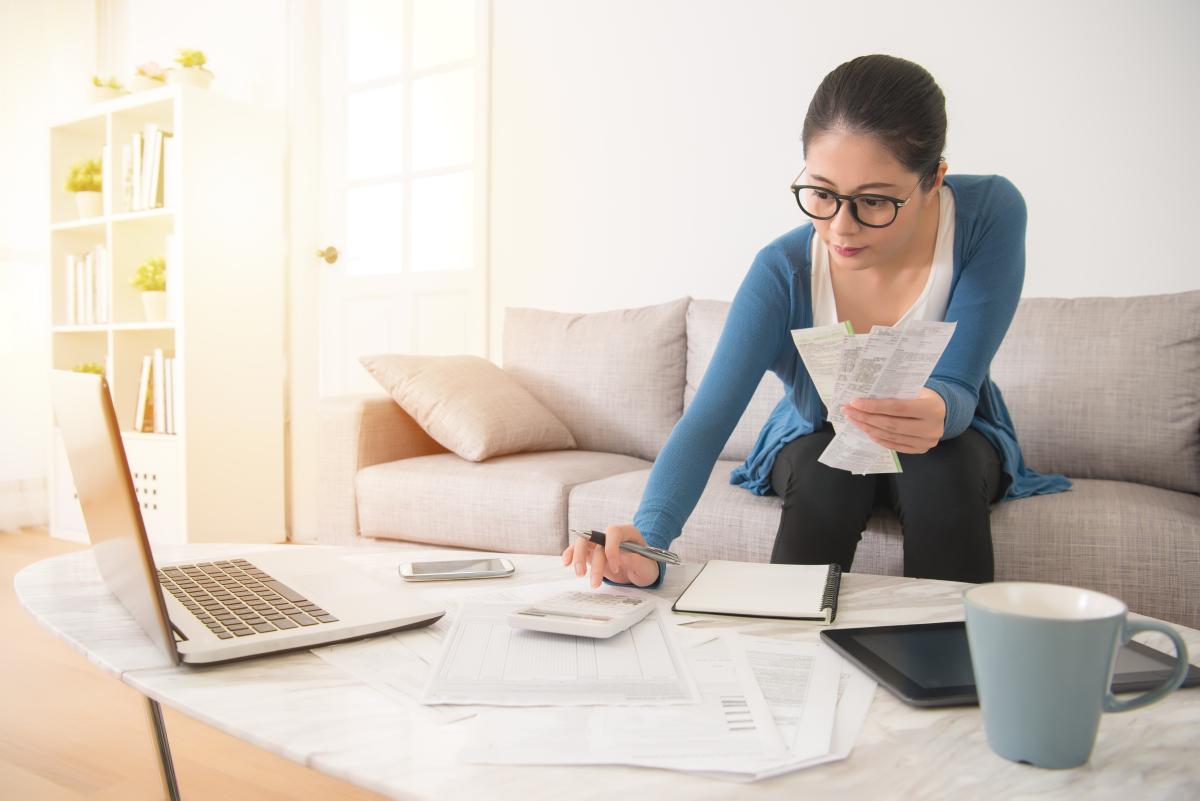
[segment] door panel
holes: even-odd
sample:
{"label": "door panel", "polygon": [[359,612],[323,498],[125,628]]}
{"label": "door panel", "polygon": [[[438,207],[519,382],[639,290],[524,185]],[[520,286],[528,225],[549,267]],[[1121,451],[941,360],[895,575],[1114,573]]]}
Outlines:
{"label": "door panel", "polygon": [[487,355],[486,206],[487,35],[490,9],[487,0],[350,0],[317,4],[321,35],[320,248],[335,247],[339,255],[333,264],[314,256],[312,268],[320,270],[320,396],[379,390],[358,362],[358,356],[386,352]]}

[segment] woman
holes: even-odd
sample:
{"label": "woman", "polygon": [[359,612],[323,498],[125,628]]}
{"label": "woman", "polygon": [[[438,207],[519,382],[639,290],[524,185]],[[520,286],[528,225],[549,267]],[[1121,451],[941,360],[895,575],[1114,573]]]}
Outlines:
{"label": "woman", "polygon": [[[696,504],[717,457],[767,369],[776,373],[789,391],[773,411],[747,460],[731,473],[731,481],[759,494],[776,493],[784,503],[771,561],[789,563],[836,563],[847,571],[874,505],[891,504],[903,526],[905,576],[981,582],[994,578],[989,509],[998,500],[1068,489],[1064,476],[1039,474],[1024,466],[1009,414],[987,370],[1016,309],[1023,281],[1026,209],[1019,191],[1002,176],[946,176],[944,95],[927,71],[910,61],[874,54],[844,63],[824,78],[812,100],[803,127],[804,168],[792,188],[799,207],[811,220],[760,250],[733,301],[712,361],[695,397],[656,460],[632,525],[609,526],[604,548],[579,540],[568,545],[562,559],[597,587],[601,580],[654,587],[663,580],[659,563],[618,548],[623,539],[668,548]],[[956,321],[955,333],[926,385],[914,399],[856,399],[842,411],[877,444],[898,451],[901,473],[859,476],[816,461],[833,436],[825,410],[788,332],[848,320],[859,333],[875,325],[900,326],[913,319]]]}

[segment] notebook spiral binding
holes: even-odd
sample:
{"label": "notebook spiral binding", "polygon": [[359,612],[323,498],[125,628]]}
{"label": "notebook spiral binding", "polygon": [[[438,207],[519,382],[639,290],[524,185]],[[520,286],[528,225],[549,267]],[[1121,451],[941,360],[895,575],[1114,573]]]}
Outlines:
{"label": "notebook spiral binding", "polygon": [[821,608],[829,610],[826,620],[827,625],[832,623],[836,617],[839,592],[842,572],[840,566],[836,564],[830,564],[824,593],[822,600]]}

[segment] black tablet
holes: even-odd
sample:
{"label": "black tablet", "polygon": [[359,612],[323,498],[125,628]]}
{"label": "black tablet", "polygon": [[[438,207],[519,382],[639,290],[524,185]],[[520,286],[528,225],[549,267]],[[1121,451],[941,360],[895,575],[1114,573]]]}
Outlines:
{"label": "black tablet", "polygon": [[[841,655],[878,681],[901,700],[915,706],[977,705],[978,701],[964,622],[955,622],[821,630],[821,638]],[[1118,654],[1113,683],[1114,692],[1144,691],[1159,685],[1169,676],[1174,663],[1171,656],[1136,642],[1130,642]],[[1183,687],[1200,685],[1200,671],[1193,664],[1184,680]]]}

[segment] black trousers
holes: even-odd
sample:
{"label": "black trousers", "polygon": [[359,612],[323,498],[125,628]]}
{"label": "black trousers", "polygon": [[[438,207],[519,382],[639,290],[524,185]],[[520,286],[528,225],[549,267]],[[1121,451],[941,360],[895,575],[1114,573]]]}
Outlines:
{"label": "black trousers", "polygon": [[816,461],[835,433],[827,423],[823,429],[787,443],[778,455],[771,474],[772,487],[784,502],[771,562],[795,564],[837,564],[847,571],[851,568],[858,542],[875,505],[891,505],[902,525],[904,541],[904,576],[912,577],[977,582],[992,581],[994,573],[989,508],[1007,489],[1008,479],[1002,472],[997,452],[983,435],[970,427],[958,437],[943,442],[921,455],[899,454],[902,473],[858,476]]}

